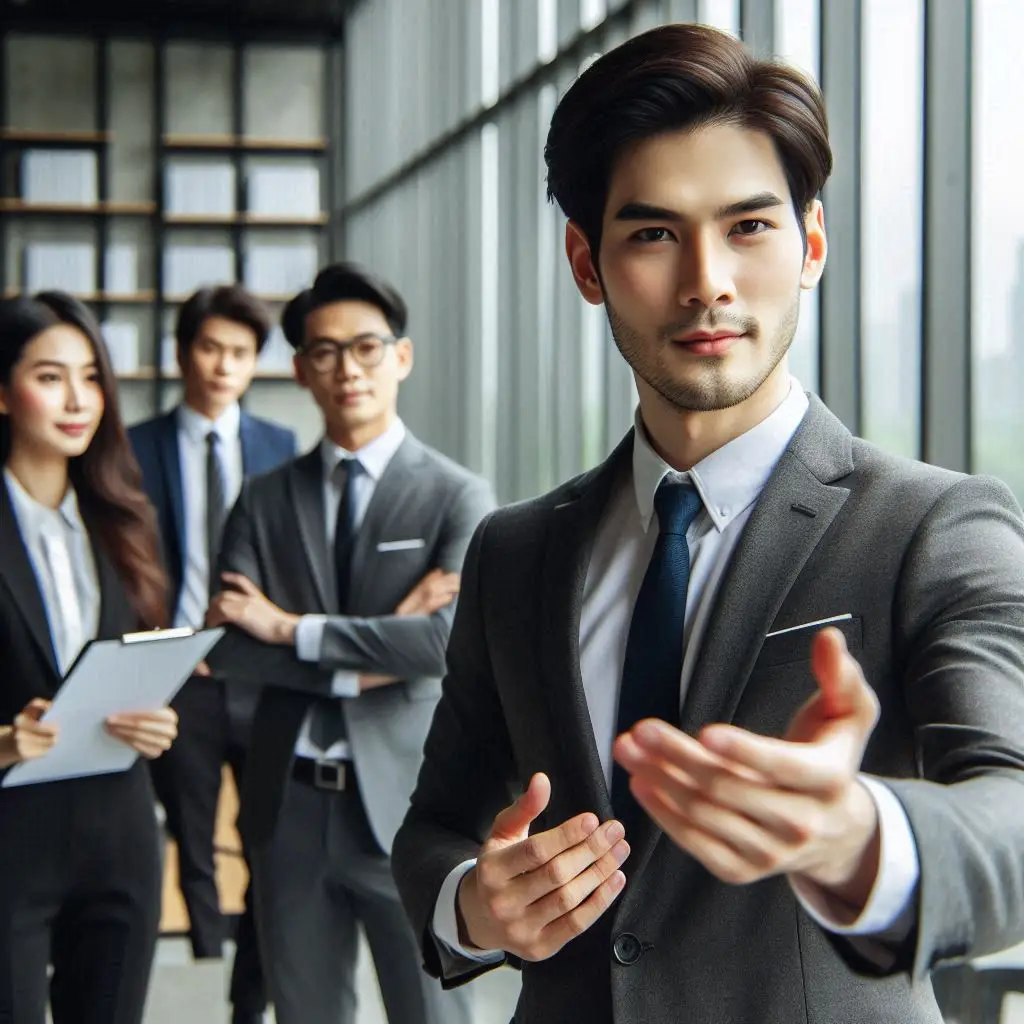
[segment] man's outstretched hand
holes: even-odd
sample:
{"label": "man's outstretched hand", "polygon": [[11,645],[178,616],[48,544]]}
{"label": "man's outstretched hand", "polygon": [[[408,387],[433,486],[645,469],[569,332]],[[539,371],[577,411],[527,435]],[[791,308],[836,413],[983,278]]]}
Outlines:
{"label": "man's outstretched hand", "polygon": [[812,882],[843,901],[855,913],[865,905],[878,873],[879,845],[877,813],[873,799],[857,777],[864,750],[878,717],[878,702],[839,630],[829,627],[813,638],[812,666],[819,690],[795,715],[783,739],[764,737],[730,725],[709,725],[696,739],[659,720],[644,720],[616,739],[614,756],[631,775],[630,788],[640,804],[669,837],[721,880],[739,885],[782,873]]}
{"label": "man's outstretched hand", "polygon": [[552,788],[548,777],[540,772],[532,777],[526,792],[495,818],[489,837],[482,846],[476,866],[462,878],[456,901],[461,943],[469,948],[505,950],[529,962],[550,958],[570,940],[586,931],[608,908],[626,883],[620,867],[630,852],[621,823],[613,820],[601,824],[593,813],[583,813],[546,832],[529,837],[529,826],[548,805]]}

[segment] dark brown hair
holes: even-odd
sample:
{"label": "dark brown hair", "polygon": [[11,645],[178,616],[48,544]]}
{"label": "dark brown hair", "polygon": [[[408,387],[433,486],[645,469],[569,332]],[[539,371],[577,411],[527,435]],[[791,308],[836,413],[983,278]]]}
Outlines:
{"label": "dark brown hair", "polygon": [[267,341],[271,327],[271,319],[265,304],[237,283],[200,289],[188,298],[180,308],[175,329],[176,342],[181,353],[187,353],[196,339],[205,320],[211,317],[219,317],[245,326],[252,330],[256,337],[257,353],[261,352]]}
{"label": "dark brown hair", "polygon": [[789,64],[756,58],[734,37],[705,25],[675,24],[652,29],[628,41],[598,59],[576,80],[557,106],[551,122],[544,153],[547,168],[548,194],[583,231],[596,258],[611,175],[618,157],[627,146],[663,133],[729,123],[768,134],[773,140],[785,172],[802,231],[805,211],[824,185],[832,169],[825,105],[819,89],[811,79]]}
{"label": "dark brown hair", "polygon": [[302,291],[289,302],[282,313],[282,329],[289,343],[298,351],[304,343],[305,318],[313,311],[325,305],[345,301],[364,301],[380,309],[394,335],[401,338],[405,334],[408,314],[405,302],[396,289],[378,275],[355,262],[347,261],[329,265],[319,272],[311,288]]}
{"label": "dark brown hair", "polygon": [[[92,442],[82,455],[69,460],[69,473],[85,524],[114,565],[143,627],[150,629],[167,625],[167,580],[162,568],[155,515],[142,489],[141,472],[130,445],[122,422],[115,378],[100,330],[91,313],[77,300],[63,292],[51,291],[0,301],[0,384],[9,385],[12,373],[29,343],[40,333],[63,322],[84,334],[94,349],[98,379],[105,399],[104,411]],[[0,464],[6,463],[10,453],[11,433],[7,415],[0,415]]]}

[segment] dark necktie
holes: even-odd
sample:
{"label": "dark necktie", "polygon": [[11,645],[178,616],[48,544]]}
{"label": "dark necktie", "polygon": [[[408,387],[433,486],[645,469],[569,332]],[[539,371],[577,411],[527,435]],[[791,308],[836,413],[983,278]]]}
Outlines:
{"label": "dark necktie", "polygon": [[226,513],[226,489],[223,466],[218,449],[220,439],[217,431],[211,430],[206,436],[207,447],[206,466],[206,518],[208,569],[211,593],[216,593],[221,589],[216,574],[217,563]]}
{"label": "dark necktie", "polygon": [[[690,564],[686,532],[702,506],[700,496],[691,485],[663,480],[655,495],[654,504],[658,519],[659,534],[635,604],[627,641],[617,719],[616,735],[628,730],[639,720],[652,717],[678,725],[680,711],[683,652],[683,635]],[[613,768],[612,800],[615,813],[626,827],[627,835],[643,813],[628,789],[629,775],[616,763]]]}
{"label": "dark necktie", "polygon": [[[335,481],[340,485],[341,493],[336,522],[333,548],[339,613],[345,614],[347,608],[350,584],[352,553],[356,534],[355,519],[355,482],[363,469],[361,463],[356,459],[348,458],[339,463],[335,470]],[[310,729],[310,738],[324,753],[336,742],[346,737],[347,731],[340,699],[322,699],[314,706]]]}

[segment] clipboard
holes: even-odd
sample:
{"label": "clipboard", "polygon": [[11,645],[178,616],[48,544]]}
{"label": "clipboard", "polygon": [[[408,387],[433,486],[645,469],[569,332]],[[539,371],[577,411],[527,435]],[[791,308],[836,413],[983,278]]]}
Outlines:
{"label": "clipboard", "polygon": [[155,709],[167,705],[198,665],[223,636],[223,627],[197,631],[187,628],[130,633],[114,639],[92,641],[85,646],[68,671],[62,685],[42,721],[52,721],[60,725],[60,735],[54,747],[41,757],[15,764],[3,777],[0,787],[6,788],[128,770],[140,756],[135,750],[107,733],[104,721],[113,714]]}

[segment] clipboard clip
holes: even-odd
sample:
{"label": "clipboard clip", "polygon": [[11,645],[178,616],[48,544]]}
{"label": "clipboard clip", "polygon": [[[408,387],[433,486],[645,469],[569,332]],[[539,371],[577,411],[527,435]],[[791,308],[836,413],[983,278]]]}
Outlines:
{"label": "clipboard clip", "polygon": [[158,628],[154,630],[128,633],[121,636],[121,644],[145,643],[153,641],[185,638],[195,635],[195,630],[188,627],[164,629]]}

